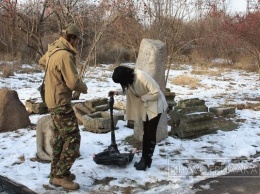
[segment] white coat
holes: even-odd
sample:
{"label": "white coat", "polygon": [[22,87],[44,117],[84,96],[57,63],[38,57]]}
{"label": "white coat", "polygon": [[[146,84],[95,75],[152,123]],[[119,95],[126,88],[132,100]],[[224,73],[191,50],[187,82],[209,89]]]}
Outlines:
{"label": "white coat", "polygon": [[167,108],[167,103],[165,97],[161,91],[159,86],[156,82],[147,72],[137,69],[134,70],[135,76],[134,81],[132,85],[125,91],[126,97],[126,120],[132,120],[137,121],[141,119],[146,122],[146,115],[148,116],[148,120],[150,120],[155,117],[159,114],[164,112]]}

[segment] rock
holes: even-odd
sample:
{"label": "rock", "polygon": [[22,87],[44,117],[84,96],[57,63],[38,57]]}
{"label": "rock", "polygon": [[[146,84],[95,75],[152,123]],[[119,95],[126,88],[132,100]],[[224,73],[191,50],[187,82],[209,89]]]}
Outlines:
{"label": "rock", "polygon": [[108,105],[108,99],[106,98],[98,98],[96,99],[90,100],[85,102],[85,105],[88,107],[96,109],[94,108],[102,105]]}
{"label": "rock", "polygon": [[37,156],[42,160],[52,161],[52,155],[51,140],[53,136],[53,134],[54,124],[50,115],[47,115],[40,118],[37,123],[36,134],[36,140],[37,152]]}
{"label": "rock", "polygon": [[96,99],[91,100],[84,102],[76,103],[73,105],[73,109],[77,118],[77,120],[79,124],[83,124],[82,117],[89,114],[102,111],[107,111],[109,109],[108,100],[107,98],[98,98]]}
{"label": "rock", "polygon": [[48,113],[48,109],[45,103],[41,102],[37,102],[37,99],[29,99],[31,100],[26,100],[25,105],[25,106],[27,110],[31,115],[31,113],[40,114],[44,114]]}
{"label": "rock", "polygon": [[10,90],[7,88],[3,88],[1,89],[0,90],[0,132],[2,132],[15,131],[15,130],[27,127],[31,124],[28,113],[26,110],[25,106],[23,104],[20,100],[16,91],[14,90]]}
{"label": "rock", "polygon": [[82,117],[87,114],[90,114],[94,112],[94,108],[91,108],[85,105],[87,104],[83,103],[76,103],[78,104],[74,104],[73,107],[72,107],[76,116],[78,124],[82,125],[80,124],[84,123],[82,121]]}

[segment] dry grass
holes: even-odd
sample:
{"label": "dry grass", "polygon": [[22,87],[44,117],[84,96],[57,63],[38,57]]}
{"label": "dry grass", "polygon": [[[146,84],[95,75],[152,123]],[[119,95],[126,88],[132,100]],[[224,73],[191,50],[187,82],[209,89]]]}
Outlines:
{"label": "dry grass", "polygon": [[14,71],[12,65],[6,64],[4,64],[2,68],[2,77],[7,78],[14,75]]}
{"label": "dry grass", "polygon": [[241,54],[243,55],[239,55],[239,57],[237,57],[236,62],[234,65],[234,68],[237,69],[243,70],[251,72],[258,72],[258,68],[256,63],[256,59],[255,56],[251,55],[245,55]]}
{"label": "dry grass", "polygon": [[196,89],[200,86],[200,82],[199,84],[200,80],[199,79],[190,77],[186,75],[181,75],[179,76],[178,76],[170,81],[172,82],[170,83],[177,85],[182,85],[182,86],[184,85],[189,86],[190,89]]}
{"label": "dry grass", "polygon": [[241,63],[236,63],[234,66],[235,69],[238,69],[250,72],[258,72],[258,68],[257,65],[253,64],[245,63],[243,63],[239,62]]}
{"label": "dry grass", "polygon": [[216,76],[220,76],[223,71],[218,71],[220,70],[216,71],[210,70],[206,71],[200,70],[193,70],[192,69],[191,74],[200,75]]}
{"label": "dry grass", "polygon": [[168,63],[167,68],[167,69],[170,68],[172,70],[187,70],[188,68],[181,64],[171,64],[169,65]]}
{"label": "dry grass", "polygon": [[116,67],[120,65],[121,64],[116,63],[111,65],[110,65],[108,69],[111,71],[113,71]]}
{"label": "dry grass", "polygon": [[200,64],[202,63],[197,63],[193,65],[193,70],[190,72],[193,74],[202,75],[219,76],[224,72],[231,71],[231,70],[233,67],[233,66],[226,64],[218,64],[208,63]]}

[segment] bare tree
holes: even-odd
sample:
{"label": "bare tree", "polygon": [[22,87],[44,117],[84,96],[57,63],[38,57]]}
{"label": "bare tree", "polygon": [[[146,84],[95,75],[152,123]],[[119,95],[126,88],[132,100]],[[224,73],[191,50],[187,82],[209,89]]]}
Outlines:
{"label": "bare tree", "polygon": [[[38,1],[36,0],[26,1],[22,4],[17,5],[17,1],[7,0],[1,2],[0,6],[1,12],[3,17],[0,18],[0,22],[12,29],[12,32],[16,32],[16,38],[21,42],[25,42],[19,47],[14,47],[20,51],[25,50],[24,44],[29,50],[28,54],[34,53],[38,55],[30,56],[35,60],[44,54],[47,45],[44,41],[45,34],[59,33],[63,27],[72,22],[77,24],[81,27],[83,32],[85,26],[84,19],[87,18],[84,5],[85,5],[85,1],[81,0],[69,0],[71,1],[63,0],[58,1],[56,0],[50,0]],[[1,36],[0,40],[4,40]],[[18,28],[20,31],[21,33],[18,32]],[[4,43],[9,46],[10,44]]]}

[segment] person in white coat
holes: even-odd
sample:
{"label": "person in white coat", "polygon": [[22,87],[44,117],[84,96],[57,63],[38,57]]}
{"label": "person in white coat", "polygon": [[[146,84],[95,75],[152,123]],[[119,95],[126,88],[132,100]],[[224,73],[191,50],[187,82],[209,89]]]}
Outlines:
{"label": "person in white coat", "polygon": [[122,88],[122,90],[109,91],[109,96],[114,95],[126,95],[126,120],[130,120],[139,121],[141,118],[143,122],[143,145],[142,156],[139,162],[136,162],[134,166],[135,166],[136,170],[144,170],[148,167],[150,168],[152,162],[152,158],[156,144],[156,133],[158,125],[161,115],[167,108],[167,103],[165,97],[160,89],[159,85],[156,82],[148,73],[144,71],[139,69],[135,69],[125,66],[119,66],[114,69],[112,77],[113,81],[120,84]]}

